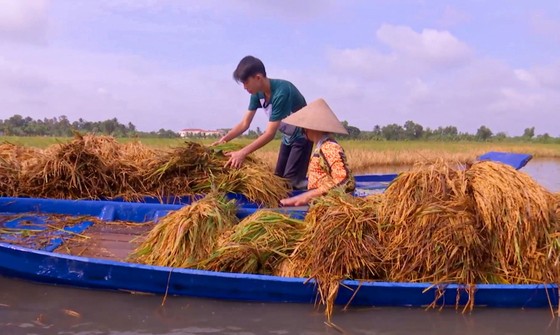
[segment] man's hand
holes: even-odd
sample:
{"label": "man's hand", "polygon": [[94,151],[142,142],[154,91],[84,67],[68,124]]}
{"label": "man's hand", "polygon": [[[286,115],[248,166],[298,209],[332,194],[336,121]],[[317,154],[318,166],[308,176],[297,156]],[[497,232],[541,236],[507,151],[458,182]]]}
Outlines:
{"label": "man's hand", "polygon": [[228,161],[225,165],[225,167],[240,168],[242,165],[247,155],[243,149],[240,150],[226,153],[225,155],[230,157]]}
{"label": "man's hand", "polygon": [[223,136],[222,138],[221,138],[217,141],[213,142],[210,146],[214,146],[219,145],[224,143],[228,143],[227,142],[224,138]]}

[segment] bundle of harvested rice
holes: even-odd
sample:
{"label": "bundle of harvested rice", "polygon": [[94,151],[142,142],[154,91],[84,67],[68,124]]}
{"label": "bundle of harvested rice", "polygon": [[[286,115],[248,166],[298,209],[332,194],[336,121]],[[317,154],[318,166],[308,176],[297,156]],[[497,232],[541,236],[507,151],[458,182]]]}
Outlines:
{"label": "bundle of harvested rice", "polygon": [[215,190],[223,192],[231,192],[244,195],[249,201],[268,206],[276,206],[280,199],[284,198],[289,194],[288,182],[274,175],[267,166],[248,156],[242,168],[238,169],[224,168],[228,158],[224,153],[225,150],[232,150],[238,146],[225,145],[209,147],[193,142],[185,142],[185,145],[163,155],[150,164],[145,175],[146,184],[150,195],[159,196],[171,195],[180,196],[187,196],[195,194],[204,194]]}
{"label": "bundle of harvested rice", "polygon": [[287,197],[289,193],[289,182],[285,179],[278,177],[263,164],[256,162],[251,162],[238,169],[231,169],[226,173],[216,176],[214,180],[214,185],[218,190],[240,194],[244,195],[249,201],[268,207],[277,207],[280,200]]}
{"label": "bundle of harvested rice", "polygon": [[556,224],[559,225],[560,225],[560,193],[555,193],[553,194],[555,205],[555,214]]}
{"label": "bundle of harvested rice", "polygon": [[455,198],[464,196],[466,189],[466,184],[464,181],[464,171],[458,168],[458,164],[446,162],[439,160],[433,163],[427,163],[423,162],[415,164],[409,171],[401,173],[397,177],[388,187],[384,193],[384,200],[381,209],[381,215],[386,224],[406,223],[417,211],[419,207],[427,204],[436,203],[443,201],[453,201]]}
{"label": "bundle of harvested rice", "polygon": [[93,199],[118,196],[127,181],[119,172],[119,155],[118,144],[113,138],[88,135],[76,134],[74,139],[69,142],[51,146],[38,155],[28,161],[21,171],[20,186],[21,195],[40,197],[77,199],[86,198]]}
{"label": "bundle of harvested rice", "polygon": [[[464,171],[458,169],[453,165],[441,161],[431,164],[416,164],[410,171],[400,174],[387,190],[381,202],[381,220],[388,229],[386,244],[385,261],[391,266],[387,278],[392,281],[417,282],[417,281],[446,282],[461,279],[460,283],[474,283],[469,262],[462,264],[462,256],[471,257],[470,248],[476,246],[478,230],[476,219],[472,212],[472,207],[466,194],[467,184]],[[463,272],[463,265],[467,268],[467,272]]]}
{"label": "bundle of harvested rice", "polygon": [[291,256],[297,265],[308,271],[308,276],[316,280],[321,302],[326,305],[325,315],[330,320],[341,279],[375,279],[383,276],[381,266],[382,253],[380,241],[384,233],[382,228],[378,224],[378,204],[372,201],[351,196],[339,190],[333,190],[326,195],[315,200],[312,204],[305,218],[307,228],[302,239]]}
{"label": "bundle of harvested rice", "polygon": [[560,250],[557,243],[551,243],[551,234],[556,234],[559,230],[556,215],[556,201],[553,195],[536,182],[528,175],[502,163],[486,161],[475,163],[467,172],[467,177],[475,204],[475,211],[482,224],[481,228],[488,233],[488,248],[492,257],[496,270],[491,279],[493,282],[512,283],[529,283],[558,282],[558,271],[549,265],[551,259],[556,259]]}
{"label": "bundle of harvested rice", "polygon": [[222,173],[226,161],[225,158],[215,155],[213,150],[195,142],[186,142],[183,146],[175,148],[169,152],[165,152],[150,163],[145,172],[145,176],[146,184],[150,193],[156,195],[171,195],[180,196],[191,195],[194,193],[192,187],[202,183],[208,183],[213,177],[216,174]]}
{"label": "bundle of harvested rice", "polygon": [[132,260],[142,263],[153,265],[176,267],[194,267],[202,260],[206,259],[214,249],[218,238],[228,229],[238,222],[236,215],[236,206],[234,201],[228,201],[223,194],[210,193],[200,200],[169,213],[161,219],[149,233],[145,240],[134,252],[131,256]]}
{"label": "bundle of harvested rice", "polygon": [[150,165],[160,157],[164,155],[164,152],[150,148],[137,141],[120,144],[120,152],[119,173],[126,182],[121,189],[120,194],[125,200],[134,200],[138,201],[147,195],[151,195],[146,177],[146,173],[149,169]]}
{"label": "bundle of harvested rice", "polygon": [[5,142],[0,145],[0,196],[19,196],[19,177],[22,167],[28,159],[29,159],[40,150],[12,144],[13,143]]}
{"label": "bundle of harvested rice", "polygon": [[435,285],[453,282],[463,284],[469,298],[465,308],[470,310],[474,303],[474,285],[489,273],[488,252],[485,244],[486,238],[473,209],[474,203],[467,193],[468,184],[465,173],[456,163],[439,161],[432,163],[418,163],[409,171],[401,174],[387,189],[381,207],[381,220],[387,228],[384,259],[388,268],[387,277],[388,281],[407,282],[431,282]]}
{"label": "bundle of harvested rice", "polygon": [[269,210],[260,210],[245,218],[232,229],[224,234],[214,251],[207,260],[203,261],[199,267],[208,270],[247,273],[272,274],[282,261],[288,258],[293,251],[296,243],[301,237],[306,226],[302,220],[294,219],[288,215]]}
{"label": "bundle of harvested rice", "polygon": [[149,166],[149,162],[155,161],[157,157],[164,155],[163,151],[154,149],[147,146],[143,144],[140,141],[136,140],[134,141],[121,144],[121,159],[125,161],[136,162],[138,166],[146,167]]}
{"label": "bundle of harvested rice", "polygon": [[[463,196],[462,200],[439,202],[420,206],[411,218],[405,223],[397,223],[389,229],[385,259],[388,268],[387,277],[388,281],[403,282],[430,282],[436,285],[451,283],[461,283],[468,296],[468,300],[465,306],[465,311],[473,309],[474,303],[475,284],[485,281],[485,277],[491,270],[489,250],[485,246],[485,236],[476,217],[470,209],[469,198]],[[437,295],[432,307],[437,303]],[[456,297],[461,296],[459,290]]]}

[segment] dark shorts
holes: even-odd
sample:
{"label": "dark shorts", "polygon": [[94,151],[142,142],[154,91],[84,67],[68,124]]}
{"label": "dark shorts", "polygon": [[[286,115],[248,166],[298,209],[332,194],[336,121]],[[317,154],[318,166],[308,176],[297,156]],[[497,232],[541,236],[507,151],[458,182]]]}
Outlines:
{"label": "dark shorts", "polygon": [[294,142],[290,145],[287,145],[281,142],[276,168],[274,174],[290,180],[291,184],[294,189],[307,189],[307,181],[306,177],[313,146],[313,142],[304,138]]}

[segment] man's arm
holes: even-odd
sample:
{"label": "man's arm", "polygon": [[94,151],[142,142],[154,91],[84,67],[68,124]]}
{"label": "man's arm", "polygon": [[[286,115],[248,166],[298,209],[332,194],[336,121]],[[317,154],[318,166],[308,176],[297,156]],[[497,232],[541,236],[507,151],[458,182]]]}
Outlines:
{"label": "man's arm", "polygon": [[227,154],[230,158],[226,164],[226,166],[230,165],[232,167],[237,168],[241,167],[246,156],[262,147],[271,141],[274,137],[278,128],[279,128],[281,121],[269,121],[264,133],[251,143],[240,150],[228,153]]}
{"label": "man's arm", "polygon": [[236,138],[245,132],[250,126],[254,117],[256,110],[248,110],[245,114],[243,118],[240,123],[235,126],[225,135],[217,141],[211,145],[215,145],[225,143],[230,141]]}
{"label": "man's arm", "polygon": [[271,121],[267,123],[267,128],[263,131],[265,132],[242,150],[245,150],[247,155],[259,149],[274,139],[276,133],[280,125],[280,121]]}

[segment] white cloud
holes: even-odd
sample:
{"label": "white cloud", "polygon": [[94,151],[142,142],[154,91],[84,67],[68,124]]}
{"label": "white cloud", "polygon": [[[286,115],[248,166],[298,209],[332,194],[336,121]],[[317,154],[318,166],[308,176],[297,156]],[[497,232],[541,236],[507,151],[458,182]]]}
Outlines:
{"label": "white cloud", "polygon": [[[367,106],[367,110],[344,116],[366,131],[376,124],[383,125],[392,123],[403,124],[408,119],[432,128],[440,126],[455,125],[462,131],[474,132],[483,124],[495,132],[504,131],[514,135],[520,135],[525,127],[534,126],[541,131],[557,135],[548,120],[558,118],[555,105],[560,99],[560,90],[550,89],[560,84],[560,63],[534,69],[512,68],[502,61],[486,58],[476,57],[469,47],[447,31],[424,30],[418,34],[408,27],[383,25],[377,32],[377,37],[388,45],[389,49],[382,53],[373,46],[353,49],[330,50],[327,54],[331,67],[338,78],[329,82],[336,87],[338,83],[344,82],[345,96],[333,95],[334,105],[343,106],[361,105]],[[342,107],[343,114],[349,108]]]}
{"label": "white cloud", "polygon": [[540,85],[547,89],[558,91],[560,91],[560,60],[552,64],[548,65],[539,65],[532,69],[530,73],[534,76]]}
{"label": "white cloud", "polygon": [[49,0],[0,0],[0,39],[22,42],[46,43],[47,11],[49,4]]}
{"label": "white cloud", "polygon": [[409,27],[384,24],[378,30],[376,34],[378,39],[388,45],[397,53],[407,56],[438,66],[455,66],[469,60],[471,52],[467,45],[460,41],[447,31],[440,31],[432,29],[424,29],[421,33],[417,33]]}
{"label": "white cloud", "polygon": [[372,80],[379,79],[383,79],[389,74],[399,70],[399,58],[394,54],[383,54],[372,48],[357,48],[355,49],[343,49],[339,50],[335,49],[329,50],[327,54],[327,58],[333,70],[342,73],[347,73]]}

